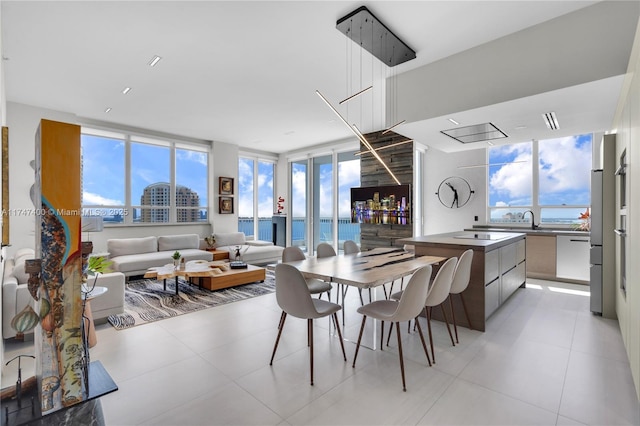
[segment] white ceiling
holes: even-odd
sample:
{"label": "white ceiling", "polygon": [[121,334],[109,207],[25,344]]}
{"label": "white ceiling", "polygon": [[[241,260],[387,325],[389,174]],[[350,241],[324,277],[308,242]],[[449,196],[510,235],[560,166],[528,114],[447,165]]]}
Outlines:
{"label": "white ceiling", "polygon": [[[199,139],[225,142],[261,151],[280,153],[352,137],[348,129],[335,118],[314,92],[320,89],[335,104],[346,95],[347,38],[335,28],[336,20],[360,6],[362,2],[185,1],[127,2],[102,1],[62,2],[1,1],[2,39],[7,100],[72,113],[80,117]],[[372,1],[363,3],[417,53],[418,58],[396,67],[397,75],[595,3],[591,1],[407,1]],[[455,118],[469,123],[501,120],[514,126],[524,124],[523,115],[555,108],[571,114],[571,128],[580,130],[587,121],[600,120],[610,125],[622,82],[622,77],[555,92],[462,112]],[[429,140],[445,126],[429,121],[405,125],[403,132],[419,140]],[[146,65],[155,54],[163,58],[155,68]],[[598,102],[584,102],[593,92],[598,94]],[[436,147],[445,150],[454,141],[447,141]],[[121,92],[127,85],[133,89],[125,96]]]}

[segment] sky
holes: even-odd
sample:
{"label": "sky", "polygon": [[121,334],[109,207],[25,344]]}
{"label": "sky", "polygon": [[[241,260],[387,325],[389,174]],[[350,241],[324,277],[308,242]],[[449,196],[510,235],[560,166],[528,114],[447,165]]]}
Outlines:
{"label": "sky", "polygon": [[[125,206],[125,166],[124,161],[125,141],[88,135],[82,135],[83,177],[83,205]],[[139,205],[144,188],[153,183],[170,181],[170,155],[168,147],[139,143],[131,143],[131,170],[132,176],[131,201],[132,205]],[[176,153],[176,184],[185,186],[199,194],[201,207],[208,206],[207,182],[208,170],[207,153],[177,148]]]}
{"label": "sky", "polygon": [[[539,205],[590,205],[590,182],[592,134],[539,141]],[[532,194],[532,142],[527,142],[490,148],[489,153],[489,202],[491,206],[529,206],[533,205]],[[512,163],[508,164],[490,165],[497,163]]]}

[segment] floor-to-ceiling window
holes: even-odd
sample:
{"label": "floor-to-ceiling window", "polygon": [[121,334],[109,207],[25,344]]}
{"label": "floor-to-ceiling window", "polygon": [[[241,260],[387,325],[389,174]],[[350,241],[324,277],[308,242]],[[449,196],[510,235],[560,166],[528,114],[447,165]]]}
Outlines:
{"label": "floor-to-ceiling window", "polygon": [[291,204],[291,245],[300,247],[305,251],[307,247],[307,233],[309,222],[308,223],[307,204],[308,166],[308,161],[306,159],[290,162],[290,181],[291,187],[290,192]]}
{"label": "floor-to-ceiling window", "polygon": [[208,156],[209,148],[207,144],[190,143],[95,129],[83,128],[81,137],[82,151],[83,214],[101,216],[107,223],[132,225],[137,224],[168,223],[200,223],[208,221]]}
{"label": "floor-to-ceiling window", "polygon": [[313,235],[314,247],[323,242],[327,242],[333,245],[333,207],[334,203],[333,188],[333,163],[331,155],[313,157],[313,177],[312,181],[313,187],[312,193],[313,195],[312,212],[313,222]]}
{"label": "floor-to-ceiling window", "polygon": [[274,160],[257,158],[239,157],[239,185],[238,230],[244,232],[246,236],[261,240],[272,241],[272,217],[274,210],[274,173],[275,165]]}
{"label": "floor-to-ceiling window", "polygon": [[360,240],[360,225],[357,223],[351,223],[351,187],[360,187],[360,161],[359,157],[354,156],[354,152],[344,152],[338,154],[337,158],[338,162],[337,178],[338,184],[337,199],[338,207],[338,227],[338,249],[342,250],[344,241],[348,240],[352,240],[359,244]]}
{"label": "floor-to-ceiling window", "polygon": [[489,215],[491,223],[531,223],[533,217],[525,211],[531,210],[536,217],[536,224],[577,225],[590,205],[590,172],[592,161],[592,134],[574,136],[491,147],[488,151],[489,163],[488,173],[489,187]]}
{"label": "floor-to-ceiling window", "polygon": [[290,161],[291,230],[292,234],[291,244],[300,246],[311,255],[319,243],[326,242],[332,245],[337,251],[341,250],[344,240],[360,241],[360,228],[358,223],[351,223],[351,187],[360,187],[360,158],[354,155],[354,150],[314,156],[307,159]]}

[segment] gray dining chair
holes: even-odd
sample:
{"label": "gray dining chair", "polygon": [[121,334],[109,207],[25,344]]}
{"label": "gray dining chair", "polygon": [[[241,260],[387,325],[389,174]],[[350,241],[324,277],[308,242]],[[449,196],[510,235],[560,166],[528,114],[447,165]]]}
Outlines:
{"label": "gray dining chair", "polygon": [[456,343],[459,343],[455,313],[453,303],[453,295],[459,295],[467,322],[470,330],[472,327],[466,304],[462,293],[468,286],[470,281],[472,260],[473,260],[473,249],[468,249],[460,256],[455,269],[449,296],[449,300],[452,316],[452,320],[455,333]]}
{"label": "gray dining chair", "polygon": [[[319,279],[313,278],[306,279],[311,294],[318,294],[319,299],[322,294],[326,292],[330,301],[330,293],[332,289],[332,285],[329,283]],[[287,262],[305,260],[306,257],[300,248],[296,246],[285,247],[282,253],[282,262]]]}
{"label": "gray dining chair", "polygon": [[[407,284],[402,296],[398,302],[390,300],[379,300],[360,307],[357,311],[363,315],[362,322],[354,356],[353,367],[355,368],[356,361],[367,317],[370,317],[381,321],[381,340],[380,349],[382,349],[382,340],[384,333],[384,322],[388,321],[396,325],[399,359],[402,379],[403,391],[406,391],[406,386],[402,346],[402,341],[399,329],[399,322],[409,321],[417,317],[424,308],[429,291],[429,282],[432,270],[431,265],[426,265],[415,272]],[[429,366],[432,366],[420,324],[416,321],[418,330]]]}
{"label": "gray dining chair", "polygon": [[[361,252],[360,248],[354,241],[350,240],[346,240],[343,244],[343,250],[345,255],[356,254]],[[344,301],[349,286],[344,286],[341,294]],[[358,288],[361,305],[364,305],[364,301],[362,295],[362,289]],[[369,289],[369,300],[371,300],[371,289]],[[344,324],[344,312],[343,314],[343,326]]]}
{"label": "gray dining chair", "polygon": [[280,263],[275,267],[276,291],[276,300],[282,311],[282,315],[278,333],[271,356],[270,365],[272,365],[285,322],[288,315],[307,320],[307,338],[309,347],[310,365],[310,384],[314,385],[313,330],[313,319],[331,316],[335,324],[345,363],[347,360],[342,335],[337,317],[337,312],[342,309],[340,305],[319,299],[312,298],[309,288],[303,275],[298,269],[291,265]]}
{"label": "gray dining chair", "polygon": [[[455,344],[443,304],[449,296],[450,291],[453,278],[458,259],[457,257],[451,257],[439,269],[430,287],[429,294],[426,300],[424,308],[428,328],[430,344],[433,361],[435,364],[435,358],[431,325],[431,310],[433,306],[441,306],[443,316],[451,339],[452,345],[455,346]],[[398,301],[403,297],[404,291],[400,291],[391,295],[390,300]],[[387,347],[389,344],[393,323],[387,338]],[[413,327],[418,326],[419,322],[417,318]]]}
{"label": "gray dining chair", "polygon": [[457,257],[450,257],[439,269],[434,279],[426,301],[424,309],[428,328],[430,344],[432,355],[433,363],[435,363],[435,356],[433,342],[433,338],[431,326],[431,311],[434,306],[440,306],[445,323],[453,346],[455,345],[445,310],[443,304],[449,295],[455,269],[458,259]]}

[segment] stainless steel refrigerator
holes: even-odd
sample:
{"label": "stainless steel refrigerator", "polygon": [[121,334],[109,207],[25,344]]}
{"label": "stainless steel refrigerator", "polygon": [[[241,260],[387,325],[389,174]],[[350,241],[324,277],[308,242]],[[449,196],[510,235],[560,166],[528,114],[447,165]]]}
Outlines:
{"label": "stainless steel refrigerator", "polygon": [[615,305],[616,292],[615,273],[616,240],[614,231],[616,219],[616,189],[615,172],[616,164],[615,135],[604,135],[600,147],[601,156],[599,164],[602,169],[592,170],[591,177],[591,225],[590,240],[591,244],[590,253],[590,287],[591,293],[590,310],[607,318],[616,318]]}
{"label": "stainless steel refrigerator", "polygon": [[590,241],[591,245],[590,252],[590,310],[594,313],[602,315],[603,299],[603,276],[602,272],[603,268],[603,204],[602,200],[603,188],[603,170],[600,169],[591,171],[591,208],[590,215],[591,224]]}

